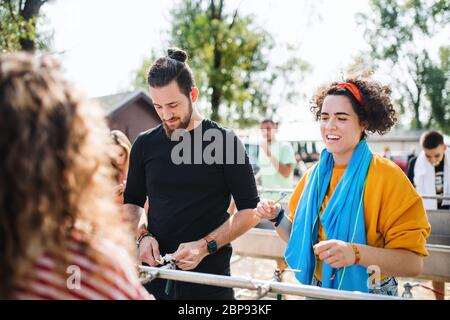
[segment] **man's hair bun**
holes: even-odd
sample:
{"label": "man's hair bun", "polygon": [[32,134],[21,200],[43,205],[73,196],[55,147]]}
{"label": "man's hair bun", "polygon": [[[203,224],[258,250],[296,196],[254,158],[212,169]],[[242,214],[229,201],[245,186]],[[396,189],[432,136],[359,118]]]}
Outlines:
{"label": "man's hair bun", "polygon": [[171,48],[169,49],[168,50],[168,57],[169,57],[178,61],[183,62],[183,63],[187,61],[188,57],[187,53],[184,51],[180,49],[176,48]]}

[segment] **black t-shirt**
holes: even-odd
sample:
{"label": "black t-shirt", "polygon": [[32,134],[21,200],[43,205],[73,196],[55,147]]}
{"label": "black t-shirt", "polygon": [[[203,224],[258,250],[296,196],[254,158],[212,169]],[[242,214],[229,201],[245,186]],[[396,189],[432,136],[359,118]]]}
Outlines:
{"label": "black t-shirt", "polygon": [[[440,196],[444,195],[444,163],[445,163],[444,159],[443,159],[438,166],[435,167],[435,178],[436,196]],[[449,205],[442,205],[442,200],[438,200],[438,209],[449,209],[450,207]]]}
{"label": "black t-shirt", "polygon": [[[123,202],[143,207],[147,196],[149,201],[148,220],[148,229],[157,239],[162,255],[176,251],[180,243],[199,240],[224,223],[229,217],[227,211],[232,195],[239,210],[255,208],[259,200],[253,171],[243,145],[233,132],[225,129],[211,120],[203,120],[201,124],[189,132],[184,132],[182,142],[171,141],[166,135],[162,125],[140,134],[133,145],[130,157],[130,165]],[[194,271],[222,274],[228,267],[232,249],[228,246],[205,258]],[[211,158],[203,155],[211,155],[223,160],[210,164]],[[183,146],[188,146],[190,141],[191,150],[181,150]],[[220,139],[227,142],[220,146]],[[185,161],[179,164],[181,155]],[[225,157],[220,157],[221,152]]]}

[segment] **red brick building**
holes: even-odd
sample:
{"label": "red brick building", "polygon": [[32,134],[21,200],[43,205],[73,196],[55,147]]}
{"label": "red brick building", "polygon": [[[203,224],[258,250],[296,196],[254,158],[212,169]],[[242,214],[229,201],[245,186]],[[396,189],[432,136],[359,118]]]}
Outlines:
{"label": "red brick building", "polygon": [[126,134],[132,143],[133,143],[140,132],[145,131],[160,124],[161,122],[155,110],[150,96],[142,90],[133,91],[95,98],[92,100],[102,107],[106,115],[109,126],[111,130],[116,129],[120,130]]}

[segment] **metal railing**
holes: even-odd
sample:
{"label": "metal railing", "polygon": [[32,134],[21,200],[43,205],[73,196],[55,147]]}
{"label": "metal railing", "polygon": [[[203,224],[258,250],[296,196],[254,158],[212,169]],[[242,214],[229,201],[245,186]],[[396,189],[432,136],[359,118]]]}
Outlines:
{"label": "metal railing", "polygon": [[[290,188],[266,188],[259,186],[257,188],[260,193],[264,192],[271,193],[282,193],[280,192],[289,193],[293,193],[294,189]],[[450,200],[450,196],[427,195],[426,195],[420,195],[423,199],[427,199],[446,200]]]}
{"label": "metal railing", "polygon": [[198,284],[209,285],[231,288],[238,288],[258,291],[258,295],[262,296],[269,292],[293,295],[297,295],[306,297],[322,299],[345,300],[405,300],[399,297],[365,293],[322,288],[315,286],[296,284],[289,284],[280,282],[243,278],[241,277],[227,276],[178,270],[174,270],[174,265],[168,264],[160,268],[144,266],[138,266],[141,276],[141,282],[145,283],[153,280],[157,278],[178,281],[189,282]]}
{"label": "metal railing", "polygon": [[450,196],[445,196],[429,195],[420,195],[423,199],[427,199],[444,200],[450,200]]}

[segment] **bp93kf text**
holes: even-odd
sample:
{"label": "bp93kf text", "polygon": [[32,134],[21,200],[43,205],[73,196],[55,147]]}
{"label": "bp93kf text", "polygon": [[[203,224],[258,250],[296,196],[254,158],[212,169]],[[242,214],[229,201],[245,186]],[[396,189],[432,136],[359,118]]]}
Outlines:
{"label": "bp93kf text", "polygon": [[225,315],[250,315],[248,314],[255,315],[268,315],[271,311],[271,305],[222,305],[222,314]]}

